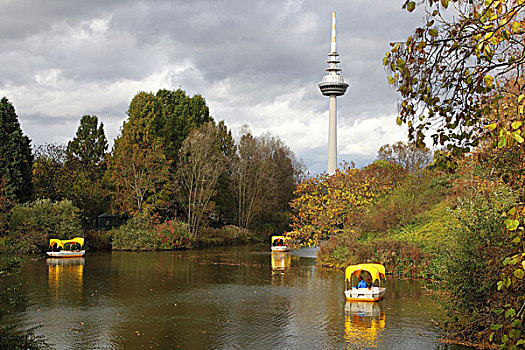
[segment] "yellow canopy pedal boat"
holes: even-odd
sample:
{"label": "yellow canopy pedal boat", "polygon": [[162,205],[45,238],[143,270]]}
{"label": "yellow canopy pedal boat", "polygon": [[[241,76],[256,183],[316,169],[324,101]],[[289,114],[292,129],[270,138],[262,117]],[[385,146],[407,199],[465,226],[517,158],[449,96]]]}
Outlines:
{"label": "yellow canopy pedal boat", "polygon": [[348,266],[345,271],[345,295],[347,301],[366,301],[375,302],[383,299],[386,290],[385,285],[385,267],[380,264],[361,264],[357,265]]}
{"label": "yellow canopy pedal boat", "polygon": [[290,241],[291,243],[291,239],[290,237],[280,236],[272,236],[271,241],[271,250],[274,252],[284,252],[289,251],[292,249],[290,247],[286,245],[286,241]]}
{"label": "yellow canopy pedal boat", "polygon": [[84,256],[85,252],[84,247],[84,238],[80,237],[75,237],[75,238],[68,240],[50,239],[49,245],[47,255],[53,258],[75,258]]}

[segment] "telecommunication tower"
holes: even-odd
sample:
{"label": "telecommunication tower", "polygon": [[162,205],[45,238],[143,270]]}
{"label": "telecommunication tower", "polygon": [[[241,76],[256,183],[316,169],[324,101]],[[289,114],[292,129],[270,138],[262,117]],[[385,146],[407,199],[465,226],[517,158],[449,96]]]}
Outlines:
{"label": "telecommunication tower", "polygon": [[344,80],[341,74],[341,68],[337,67],[340,62],[338,58],[339,55],[336,49],[336,15],[334,10],[332,16],[331,43],[331,50],[328,56],[328,61],[329,67],[325,70],[328,72],[322,79],[318,86],[322,94],[329,97],[329,135],[328,150],[327,171],[330,175],[335,173],[337,166],[337,104],[336,97],[344,95],[349,85]]}

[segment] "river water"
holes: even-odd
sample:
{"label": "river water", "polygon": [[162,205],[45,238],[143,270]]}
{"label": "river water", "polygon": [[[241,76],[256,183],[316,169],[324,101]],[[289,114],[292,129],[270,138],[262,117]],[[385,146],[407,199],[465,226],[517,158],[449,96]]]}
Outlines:
{"label": "river water", "polygon": [[26,310],[3,320],[22,329],[38,326],[35,331],[56,349],[335,349],[460,349],[439,342],[440,331],[435,324],[437,307],[422,282],[387,279],[387,293],[383,301],[376,303],[346,303],[344,296],[344,272],[317,267],[310,250],[271,254],[267,245],[222,247],[188,251],[160,252],[88,252],[84,258],[60,259],[44,259],[27,263],[23,268],[21,277],[27,285],[29,305]]}

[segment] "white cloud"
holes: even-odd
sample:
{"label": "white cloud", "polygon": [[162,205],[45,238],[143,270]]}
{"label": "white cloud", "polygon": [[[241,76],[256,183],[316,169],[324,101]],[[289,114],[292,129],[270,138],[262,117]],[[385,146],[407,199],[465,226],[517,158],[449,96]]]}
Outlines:
{"label": "white cloud", "polygon": [[338,100],[338,142],[340,159],[359,158],[361,162],[372,161],[379,146],[404,139],[405,132],[395,124],[395,93],[388,88],[381,60],[388,48],[388,42],[405,38],[420,19],[401,10],[401,4],[390,0],[378,0],[371,3],[364,0],[323,2],[315,0],[286,0],[279,2],[263,0],[257,2],[197,0],[191,2],[160,0],[155,2],[94,0],[82,1],[58,0],[51,4],[21,0],[0,3],[0,11],[6,20],[0,23],[0,96],[6,96],[13,102],[24,130],[35,143],[53,142],[64,143],[74,136],[80,117],[85,114],[95,114],[104,122],[108,139],[116,138],[130,102],[138,91],[181,88],[191,95],[198,93],[205,97],[215,120],[224,120],[235,135],[242,124],[249,124],[255,135],[269,132],[280,137],[315,172],[324,171],[328,130],[328,100],[320,94],[316,85],[324,73],[329,48],[331,11],[336,10],[338,17],[338,49],[341,55],[343,74],[350,85],[347,95]]}

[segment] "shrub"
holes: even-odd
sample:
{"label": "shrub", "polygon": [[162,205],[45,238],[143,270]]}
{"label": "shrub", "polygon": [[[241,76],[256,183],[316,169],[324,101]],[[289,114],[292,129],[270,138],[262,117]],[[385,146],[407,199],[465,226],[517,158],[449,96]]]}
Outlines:
{"label": "shrub", "polygon": [[16,205],[11,211],[7,249],[21,253],[35,253],[45,251],[48,245],[49,238],[67,239],[82,235],[79,211],[69,200],[63,200],[59,202],[54,202],[48,199],[42,199],[31,203]]}
{"label": "shrub", "polygon": [[452,238],[452,243],[445,252],[447,256],[441,269],[443,273],[441,277],[443,286],[448,296],[445,300],[445,307],[448,311],[447,317],[448,331],[455,337],[459,336],[464,340],[474,342],[478,341],[489,333],[491,324],[496,323],[496,315],[493,310],[503,307],[506,302],[498,292],[497,283],[500,278],[500,267],[499,263],[507,254],[507,248],[510,244],[500,213],[515,204],[516,197],[506,186],[500,183],[480,180],[464,190],[456,208],[453,213],[457,221]]}
{"label": "shrub", "polygon": [[110,231],[112,238],[112,249],[121,250],[165,250],[187,248],[191,248],[194,242],[194,236],[189,231],[188,225],[176,220],[169,220],[162,223],[158,223],[156,218],[153,218],[146,214],[142,213],[136,215],[125,224],[116,229]]}
{"label": "shrub", "polygon": [[195,241],[195,235],[190,232],[189,227],[186,223],[179,221],[175,219],[171,219],[162,223],[154,224],[154,230],[156,231],[158,239],[160,240],[159,249],[182,249],[191,248]]}
{"label": "shrub", "polygon": [[418,277],[421,273],[421,262],[423,258],[417,244],[394,239],[377,239],[369,241],[363,241],[357,240],[351,235],[343,234],[336,238],[332,238],[321,245],[317,255],[317,259],[322,265],[343,268],[347,266],[362,263],[379,263],[384,265],[388,273],[395,274],[407,277]]}
{"label": "shrub", "polygon": [[129,220],[123,225],[116,229],[111,230],[112,242],[112,249],[121,250],[153,250],[156,246],[157,236],[152,226],[151,219],[147,214],[137,214]]}
{"label": "shrub", "polygon": [[202,246],[209,246],[225,244],[240,244],[250,242],[253,238],[251,232],[245,229],[238,227],[234,225],[229,225],[219,228],[204,227],[199,230],[199,235],[196,239],[197,245]]}
{"label": "shrub", "polygon": [[111,249],[112,243],[112,238],[111,231],[101,230],[88,230],[84,232],[86,241],[85,242],[87,249],[92,250],[98,250]]}

